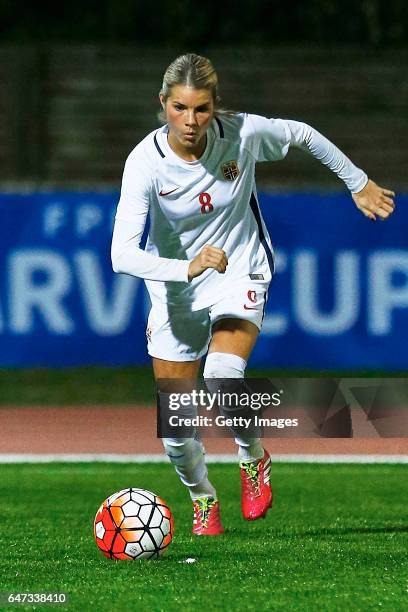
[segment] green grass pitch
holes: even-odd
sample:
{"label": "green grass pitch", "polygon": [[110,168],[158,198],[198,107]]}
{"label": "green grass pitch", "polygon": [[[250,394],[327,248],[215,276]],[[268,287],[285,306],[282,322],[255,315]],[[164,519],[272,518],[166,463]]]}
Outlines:
{"label": "green grass pitch", "polygon": [[[198,538],[191,535],[191,506],[186,491],[178,481],[170,464],[61,464],[1,465],[0,591],[68,592],[70,605],[55,608],[86,611],[91,610],[191,611],[204,610],[289,610],[304,611],[406,610],[408,602],[407,562],[408,526],[408,485],[405,465],[343,465],[277,464],[272,467],[276,504],[265,520],[248,523],[241,518],[238,471],[235,465],[209,465],[210,475],[219,491],[226,535],[215,538]],[[175,537],[164,558],[157,561],[115,562],[102,557],[94,544],[92,531],[93,519],[100,502],[112,492],[131,486],[147,488],[160,494],[172,508],[175,520]],[[19,605],[13,609],[51,609],[44,606],[30,607]],[[182,563],[188,556],[197,559],[194,564]]]}
{"label": "green grass pitch", "polygon": [[[152,368],[150,366],[120,367],[85,366],[59,369],[37,368],[22,369],[0,368],[0,405],[13,405],[58,406],[62,405],[105,404],[155,404],[155,387]],[[245,372],[247,377],[279,378],[283,377],[358,377],[408,377],[408,372],[352,371],[269,370],[249,369]]]}

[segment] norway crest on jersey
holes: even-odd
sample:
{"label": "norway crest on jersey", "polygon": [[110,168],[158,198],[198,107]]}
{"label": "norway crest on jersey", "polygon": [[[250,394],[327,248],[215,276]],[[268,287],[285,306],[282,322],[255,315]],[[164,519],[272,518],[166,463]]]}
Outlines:
{"label": "norway crest on jersey", "polygon": [[231,160],[221,165],[221,168],[224,178],[229,181],[234,181],[239,175],[240,171],[237,163],[235,160]]}

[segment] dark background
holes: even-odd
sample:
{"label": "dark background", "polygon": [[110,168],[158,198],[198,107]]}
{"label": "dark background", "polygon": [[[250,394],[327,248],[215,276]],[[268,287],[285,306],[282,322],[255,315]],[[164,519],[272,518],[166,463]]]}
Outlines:
{"label": "dark background", "polygon": [[[189,50],[210,56],[219,74],[221,95],[225,105],[238,110],[305,121],[326,134],[377,182],[399,191],[407,190],[408,86],[408,3],[401,0],[380,1],[320,0],[280,2],[259,0],[249,3],[242,0],[198,3],[183,0],[154,3],[112,0],[47,4],[5,0],[0,3],[0,189],[119,189],[124,159],[137,142],[157,126],[158,95],[164,70],[176,56]],[[281,164],[258,165],[259,187],[270,190],[343,190],[343,184],[313,159],[295,151]]]}
{"label": "dark background", "polygon": [[73,0],[69,2],[49,4],[43,0],[33,3],[23,1],[3,0],[0,5],[1,29],[1,40],[9,42],[61,42],[134,43],[211,48],[215,43],[263,45],[310,42],[316,44],[347,43],[379,47],[390,44],[405,45],[408,37],[408,3],[404,0],[365,0],[357,2],[353,0],[290,0],[286,2],[274,0],[225,0],[221,2],[193,2],[189,0],[167,0],[152,3],[129,0],[91,0],[85,1]]}

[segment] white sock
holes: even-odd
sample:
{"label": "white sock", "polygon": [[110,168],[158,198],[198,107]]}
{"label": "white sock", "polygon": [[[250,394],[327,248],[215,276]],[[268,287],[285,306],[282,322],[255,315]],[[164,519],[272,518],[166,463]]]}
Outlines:
{"label": "white sock", "polygon": [[[244,375],[246,366],[246,361],[240,357],[234,354],[217,352],[208,353],[203,374],[207,385],[214,392],[217,390],[216,385],[212,389],[211,379],[231,378],[244,379]],[[239,461],[256,461],[263,458],[264,452],[260,438],[242,437],[242,435],[236,435],[235,441],[238,446],[238,455]]]}
{"label": "white sock", "polygon": [[190,495],[193,500],[199,497],[212,497],[217,498],[216,491],[208,479],[208,473],[205,461],[205,453],[203,445],[200,440],[189,438],[182,438],[178,439],[172,438],[163,438],[163,443],[166,453],[169,457],[182,483],[189,488]]}
{"label": "white sock", "polygon": [[211,497],[217,500],[216,490],[208,479],[207,477],[194,486],[189,486],[189,490],[191,498],[194,501],[199,498],[207,497]]}
{"label": "white sock", "polygon": [[240,462],[245,461],[249,461],[253,462],[263,458],[264,454],[264,450],[260,439],[256,438],[247,438],[235,437],[235,441],[238,446],[238,457]]}

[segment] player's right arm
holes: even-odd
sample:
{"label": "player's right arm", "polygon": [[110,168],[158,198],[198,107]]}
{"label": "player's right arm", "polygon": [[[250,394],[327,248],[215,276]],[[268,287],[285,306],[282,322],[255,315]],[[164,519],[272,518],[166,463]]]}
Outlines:
{"label": "player's right arm", "polygon": [[141,249],[140,245],[149,209],[152,190],[152,173],[148,165],[143,162],[140,144],[130,155],[126,162],[122,180],[121,193],[116,214],[111,247],[111,253],[112,265],[114,272],[123,273],[150,280],[171,281],[188,281],[188,261],[170,259],[156,256]]}
{"label": "player's right arm", "polygon": [[212,268],[221,273],[225,272],[227,262],[225,253],[216,247],[205,245],[199,254],[191,261],[161,257],[147,252],[140,248],[140,243],[147,219],[152,191],[152,174],[139,155],[132,153],[125,164],[120,199],[118,204],[113,233],[111,251],[112,265],[114,272],[127,274],[148,280],[165,281],[188,282],[200,275],[208,268]]}
{"label": "player's right arm", "polygon": [[200,252],[194,259],[190,261],[188,271],[188,277],[189,281],[196,277],[200,276],[205,270],[210,268],[214,269],[220,273],[225,273],[228,264],[228,260],[225,252],[220,248],[209,245],[205,245]]}

